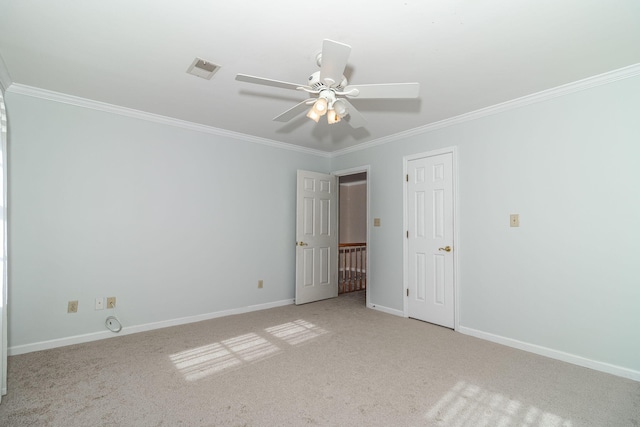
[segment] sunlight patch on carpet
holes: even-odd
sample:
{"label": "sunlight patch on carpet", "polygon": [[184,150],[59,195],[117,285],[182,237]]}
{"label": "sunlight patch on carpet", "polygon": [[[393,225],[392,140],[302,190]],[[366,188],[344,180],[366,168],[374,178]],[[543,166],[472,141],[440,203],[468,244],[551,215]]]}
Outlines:
{"label": "sunlight patch on carpet", "polygon": [[518,400],[512,399],[500,393],[494,393],[475,385],[460,381],[448,392],[442,398],[426,415],[427,419],[437,422],[437,426],[450,427],[505,427],[515,425],[526,427],[572,427],[574,423],[559,416],[542,410],[534,406],[524,404]]}
{"label": "sunlight patch on carpet", "polygon": [[277,346],[254,333],[250,333],[222,341],[177,353],[169,357],[179,371],[183,374],[188,381],[194,381],[223,371],[230,368],[237,367],[245,363],[250,363],[263,359],[281,351]]}
{"label": "sunlight patch on carpet", "polygon": [[300,319],[295,321],[267,328],[264,330],[276,337],[283,340],[291,345],[297,345],[315,338],[328,332],[328,331],[304,320]]}
{"label": "sunlight patch on carpet", "polygon": [[300,318],[299,320],[267,328],[264,330],[271,335],[266,338],[254,333],[245,334],[203,346],[183,351],[170,356],[170,360],[188,381],[194,381],[234,368],[240,367],[244,364],[256,362],[281,352],[280,348],[269,340],[275,338],[282,340],[293,346],[306,342],[329,332]]}

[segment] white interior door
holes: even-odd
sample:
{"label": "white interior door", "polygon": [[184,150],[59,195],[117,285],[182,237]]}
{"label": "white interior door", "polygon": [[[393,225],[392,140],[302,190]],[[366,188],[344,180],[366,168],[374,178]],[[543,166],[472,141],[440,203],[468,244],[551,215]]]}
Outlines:
{"label": "white interior door", "polygon": [[407,161],[408,178],[407,183],[408,263],[408,286],[406,298],[408,299],[408,316],[414,318],[454,329],[454,313],[455,303],[454,299],[453,214],[453,153],[446,153]]}
{"label": "white interior door", "polygon": [[319,173],[299,170],[297,174],[296,268],[296,281],[295,304],[302,304],[338,296],[337,269],[338,245],[337,208],[337,189],[335,176]]}

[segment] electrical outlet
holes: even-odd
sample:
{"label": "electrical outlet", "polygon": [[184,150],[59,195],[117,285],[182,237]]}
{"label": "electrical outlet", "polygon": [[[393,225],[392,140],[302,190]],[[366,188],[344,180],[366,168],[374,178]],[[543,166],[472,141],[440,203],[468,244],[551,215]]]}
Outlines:
{"label": "electrical outlet", "polygon": [[103,310],[104,308],[104,298],[102,297],[98,297],[95,301],[95,310]]}
{"label": "electrical outlet", "polygon": [[510,227],[519,227],[519,214],[511,214],[510,217]]}
{"label": "electrical outlet", "polygon": [[77,313],[78,309],[78,301],[76,300],[72,301],[69,301],[68,304],[68,313]]}
{"label": "electrical outlet", "polygon": [[107,300],[107,309],[112,309],[116,307],[116,297],[108,297]]}
{"label": "electrical outlet", "polygon": [[258,288],[261,289],[263,288],[263,280],[258,280]]}

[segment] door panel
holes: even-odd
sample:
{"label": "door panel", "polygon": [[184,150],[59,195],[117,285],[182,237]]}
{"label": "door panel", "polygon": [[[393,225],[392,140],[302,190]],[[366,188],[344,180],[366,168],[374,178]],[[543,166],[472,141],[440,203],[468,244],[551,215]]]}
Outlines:
{"label": "door panel", "polygon": [[426,273],[427,270],[426,265],[427,257],[425,253],[416,253],[415,256],[416,261],[415,266],[416,271],[415,272],[416,283],[415,286],[415,300],[422,302],[426,301],[426,284],[427,286]]}
{"label": "door panel", "polygon": [[453,247],[453,153],[447,153],[408,161],[407,203],[408,225],[408,316],[452,328],[454,327],[454,260],[453,253],[444,249]]}
{"label": "door panel", "polygon": [[330,175],[306,171],[298,171],[297,186],[296,267],[296,290],[295,301],[297,305],[329,298],[336,297],[338,293],[337,272],[338,239],[337,232],[337,201],[336,178]]}
{"label": "door panel", "polygon": [[434,278],[433,276],[434,288],[434,304],[441,305],[445,305],[445,294],[446,290],[445,277],[446,277],[445,270],[445,259],[443,255],[438,254],[433,257],[434,264],[433,269]]}

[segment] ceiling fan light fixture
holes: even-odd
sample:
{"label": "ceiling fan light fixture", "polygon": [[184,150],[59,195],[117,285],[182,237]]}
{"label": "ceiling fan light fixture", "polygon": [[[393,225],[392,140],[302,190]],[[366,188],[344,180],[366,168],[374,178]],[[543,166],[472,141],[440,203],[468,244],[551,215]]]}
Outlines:
{"label": "ceiling fan light fixture", "polygon": [[308,112],[306,116],[311,119],[315,121],[317,123],[319,120],[321,116],[321,115],[316,112],[315,109],[316,108],[311,108]]}
{"label": "ceiling fan light fixture", "polygon": [[316,111],[315,112],[321,116],[326,114],[328,105],[326,98],[320,97],[314,104],[312,109]]}
{"label": "ceiling fan light fixture", "polygon": [[330,109],[327,113],[327,120],[329,124],[333,124],[337,123],[341,120],[340,118],[334,109]]}
{"label": "ceiling fan light fixture", "polygon": [[347,109],[345,103],[339,99],[333,103],[333,108],[336,114],[339,118],[342,118],[347,115]]}
{"label": "ceiling fan light fixture", "polygon": [[323,97],[319,97],[315,102],[312,107],[306,115],[317,123],[319,120],[319,118],[327,113],[328,105],[327,100]]}

